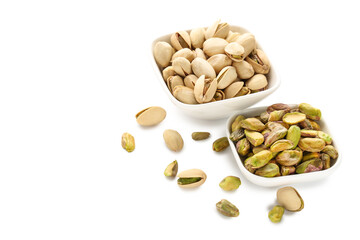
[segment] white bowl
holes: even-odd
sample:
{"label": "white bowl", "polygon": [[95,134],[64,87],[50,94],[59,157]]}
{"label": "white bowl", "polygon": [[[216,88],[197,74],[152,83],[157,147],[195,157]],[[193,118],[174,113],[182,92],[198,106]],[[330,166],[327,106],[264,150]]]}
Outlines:
{"label": "white bowl", "polygon": [[[180,109],[185,113],[193,117],[204,119],[218,119],[227,117],[235,111],[239,110],[244,109],[255,104],[266,97],[272,93],[278,88],[280,84],[280,80],[276,73],[274,64],[269,56],[268,57],[271,63],[271,68],[269,74],[267,74],[267,78],[269,83],[266,90],[251,94],[234,98],[213,102],[202,104],[186,104],[179,101],[172,95],[167,86],[162,76],[162,70],[157,64],[153,55],[153,50],[156,43],[160,41],[164,41],[170,43],[171,33],[158,38],[153,41],[151,49],[151,59],[152,65],[154,69],[158,80],[163,89],[169,98],[173,103],[176,106]],[[230,29],[241,33],[250,32],[241,27],[237,26],[231,26]],[[257,45],[258,48],[262,49],[258,43]],[[267,54],[265,50],[263,51]]]}
{"label": "white bowl", "polygon": [[[340,163],[342,157],[337,144],[335,143],[336,137],[332,135],[330,131],[323,118],[318,122],[322,130],[332,136],[332,144],[337,150],[339,154],[337,160],[333,163],[331,167],[325,170],[307,173],[287,175],[288,176],[281,176],[270,178],[259,176],[252,173],[247,170],[244,166],[238,154],[235,146],[230,139],[231,129],[231,125],[234,120],[236,116],[240,114],[246,117],[251,117],[258,116],[268,108],[263,106],[261,107],[251,108],[240,111],[237,112],[228,119],[226,126],[227,126],[226,131],[227,136],[230,142],[230,147],[241,172],[248,180],[257,185],[268,187],[278,186],[291,184],[295,183],[304,182],[315,181],[326,177],[333,173],[338,167]],[[299,105],[295,104],[289,104],[289,106],[293,108]]]}

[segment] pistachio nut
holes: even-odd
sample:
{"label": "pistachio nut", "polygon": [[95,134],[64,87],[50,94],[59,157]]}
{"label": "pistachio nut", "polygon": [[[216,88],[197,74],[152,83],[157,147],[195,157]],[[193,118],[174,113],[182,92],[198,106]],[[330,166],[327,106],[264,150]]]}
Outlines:
{"label": "pistachio nut", "polygon": [[151,107],[144,109],[136,114],[136,119],[137,123],[143,126],[151,126],[159,124],[160,122],[164,120],[166,116],[166,112],[163,108],[155,106],[153,107]]}
{"label": "pistachio nut", "polygon": [[121,142],[123,149],[124,149],[128,152],[130,152],[134,151],[135,147],[135,142],[134,137],[130,134],[128,133],[124,133],[122,136]]}
{"label": "pistachio nut", "polygon": [[237,130],[241,129],[240,122],[246,118],[242,115],[238,115],[233,122],[231,126],[231,132],[233,132]]}
{"label": "pistachio nut", "polygon": [[302,161],[303,153],[302,151],[292,150],[285,150],[281,152],[275,157],[276,162],[283,166],[292,166],[297,164]]}
{"label": "pistachio nut", "polygon": [[313,128],[313,127],[309,119],[306,118],[305,120],[299,123],[298,122],[298,126],[302,128],[302,129],[311,130],[316,130],[314,129]]}
{"label": "pistachio nut", "polygon": [[226,96],[225,93],[221,90],[217,89],[219,90],[216,90],[214,97],[214,98],[216,101],[223,100],[227,97]]}
{"label": "pistachio nut", "polygon": [[272,210],[271,209],[268,215],[268,219],[269,218],[271,222],[275,223],[279,223],[281,220],[285,210],[284,207],[280,206],[281,205],[277,205],[273,207]]}
{"label": "pistachio nut", "polygon": [[174,70],[173,66],[169,66],[165,68],[162,73],[164,81],[165,81],[171,76],[175,76],[176,74],[175,70]]}
{"label": "pistachio nut", "polygon": [[254,74],[255,73],[253,67],[247,61],[243,61],[237,62],[234,61],[232,65],[233,66],[235,67],[238,78],[243,79],[247,79],[251,78]]}
{"label": "pistachio nut", "polygon": [[182,78],[180,76],[176,75],[174,76],[170,76],[167,80],[167,85],[170,91],[173,92],[173,90],[175,87],[181,85],[179,86],[184,86],[184,82]]}
{"label": "pistachio nut", "polygon": [[318,152],[310,152],[305,154],[304,153],[302,160],[302,162],[309,161],[307,160],[321,159],[321,154]]}
{"label": "pistachio nut", "polygon": [[267,150],[264,150],[251,156],[246,159],[245,158],[244,164],[245,168],[249,170],[249,171],[253,171],[264,166],[273,158],[273,154],[271,151]]}
{"label": "pistachio nut", "polygon": [[209,132],[193,132],[192,135],[192,139],[197,141],[199,140],[203,140],[209,138],[210,134]]}
{"label": "pistachio nut", "polygon": [[268,85],[268,82],[266,76],[262,74],[255,74],[255,75],[245,82],[246,86],[251,90],[255,90],[254,91],[263,89],[264,88]]}
{"label": "pistachio nut", "polygon": [[289,186],[278,189],[277,194],[277,202],[287,210],[292,212],[301,211],[304,207],[304,202],[297,190],[292,187]]}
{"label": "pistachio nut", "polygon": [[286,123],[292,125],[299,123],[305,120],[306,119],[306,115],[302,113],[297,112],[293,112],[291,113],[287,113],[284,115],[282,120]]}
{"label": "pistachio nut", "polygon": [[225,39],[221,38],[214,37],[206,40],[203,44],[203,50],[206,55],[210,57],[216,54],[224,54],[225,52],[225,47],[226,47],[228,43]]}
{"label": "pistachio nut", "polygon": [[301,129],[301,137],[312,137],[314,138],[318,136],[318,131],[314,130],[311,130]]}
{"label": "pistachio nut", "polygon": [[178,164],[177,160],[175,160],[169,164],[166,168],[164,172],[164,175],[167,177],[175,177],[178,171]]}
{"label": "pistachio nut", "polygon": [[190,88],[193,89],[194,89],[195,84],[198,78],[198,77],[193,74],[191,74],[187,75],[184,79],[184,84],[185,86]]}
{"label": "pistachio nut", "polygon": [[285,115],[285,111],[283,110],[276,110],[271,112],[270,111],[268,121],[279,121],[283,119],[281,118]]}
{"label": "pistachio nut", "polygon": [[244,49],[245,50],[243,55],[245,59],[255,48],[256,46],[256,43],[254,35],[250,33],[242,33],[236,40],[236,42],[240,44]]}
{"label": "pistachio nut", "polygon": [[226,55],[232,60],[236,62],[239,62],[244,60],[244,56],[243,55],[245,50],[244,49],[240,44],[236,42],[232,42],[227,45],[226,46],[224,50]]}
{"label": "pistachio nut", "polygon": [[230,140],[231,140],[235,142],[243,138],[244,136],[245,138],[245,134],[243,129],[239,129],[234,131],[230,134]]}
{"label": "pistachio nut", "polygon": [[207,79],[206,80],[205,75],[203,75],[199,77],[195,84],[194,88],[194,92],[195,98],[198,103],[203,103],[210,102],[214,96],[217,89],[217,83],[216,79]]}
{"label": "pistachio nut", "polygon": [[295,149],[298,144],[299,141],[301,137],[301,130],[297,125],[294,125],[290,126],[287,132],[286,139],[291,141],[293,144],[293,145],[292,149]]}
{"label": "pistachio nut", "polygon": [[180,151],[183,147],[184,143],[182,138],[180,134],[176,131],[174,130],[168,129],[164,131],[163,136],[166,146],[171,150],[176,152]]}
{"label": "pistachio nut", "polygon": [[265,141],[264,139],[264,144],[266,147],[270,147],[273,143],[280,139],[284,138],[285,137],[287,133],[287,129],[279,124],[282,127],[277,127],[273,129],[271,129],[270,133],[268,133],[265,137],[264,135]]}
{"label": "pistachio nut", "polygon": [[198,57],[203,59],[206,60],[207,60],[207,56],[206,58],[205,54],[202,49],[198,48],[197,47],[194,51],[194,55],[196,59]]}
{"label": "pistachio nut", "polygon": [[235,217],[239,216],[239,209],[234,205],[232,203],[225,199],[223,199],[217,203],[216,204],[216,208],[222,215],[230,217]]}
{"label": "pistachio nut", "polygon": [[191,66],[192,70],[197,77],[200,77],[201,75],[205,75],[206,78],[214,79],[216,78],[216,74],[214,69],[213,68],[210,64],[210,63],[205,60],[201,58],[197,57],[192,61]]}
{"label": "pistachio nut", "polygon": [[333,159],[337,159],[338,157],[338,152],[335,148],[335,147],[331,145],[327,145],[323,148],[322,152],[327,154]]}
{"label": "pistachio nut", "polygon": [[279,110],[283,110],[287,113],[290,112],[291,109],[289,105],[282,103],[275,103],[277,104],[273,104],[268,107],[267,108],[267,112],[270,113],[273,111]]}
{"label": "pistachio nut", "polygon": [[260,116],[259,115],[261,121],[265,124],[268,122],[269,117],[269,113],[266,111],[265,111],[261,113]]}
{"label": "pistachio nut", "polygon": [[172,35],[170,39],[171,43],[171,44],[175,49],[177,51],[183,48],[187,48],[191,49],[191,40],[189,34],[185,31],[180,31],[173,34]]}
{"label": "pistachio nut", "polygon": [[237,76],[235,68],[231,66],[226,66],[228,67],[224,67],[219,73],[216,78],[217,82],[217,88],[220,89],[224,89],[236,80]]}
{"label": "pistachio nut", "polygon": [[235,97],[239,95],[242,88],[243,88],[244,82],[240,81],[236,81],[230,84],[230,85],[226,87],[224,91],[225,97],[227,99]]}
{"label": "pistachio nut", "polygon": [[314,152],[318,152],[322,151],[325,147],[325,141],[319,138],[301,138],[298,144],[298,145],[303,151]]}
{"label": "pistachio nut", "polygon": [[223,190],[228,191],[232,191],[238,189],[241,184],[241,181],[239,177],[231,176],[226,176],[219,184],[219,185]]}
{"label": "pistachio nut", "polygon": [[257,131],[261,131],[265,129],[265,125],[259,120],[257,118],[251,117],[252,118],[247,118],[241,121],[240,123],[240,127],[241,127],[248,130]]}
{"label": "pistachio nut", "polygon": [[320,159],[313,159],[301,163],[301,164],[296,167],[296,173],[300,174],[302,173],[306,173],[310,172],[319,171],[323,169],[323,161]]}
{"label": "pistachio nut", "polygon": [[320,120],[321,118],[321,113],[320,109],[315,108],[309,104],[305,103],[301,103],[300,105],[299,103],[299,109],[302,113],[306,114],[307,118],[308,118],[312,120]]}
{"label": "pistachio nut", "polygon": [[171,60],[172,61],[178,57],[183,57],[187,59],[188,59],[189,62],[192,62],[193,61],[195,57],[195,53],[191,50],[188,48],[185,48],[181,49],[174,53]]}
{"label": "pistachio nut", "polygon": [[190,33],[191,45],[192,43],[193,48],[202,48],[205,40],[205,29],[203,28],[196,28],[190,31]]}
{"label": "pistachio nut", "polygon": [[280,176],[280,171],[279,166],[275,163],[269,163],[264,166],[260,168],[255,171],[255,174],[264,177],[271,177]]}
{"label": "pistachio nut", "polygon": [[230,42],[228,43],[235,42],[240,35],[242,35],[238,32],[233,32],[230,30],[226,39],[226,41]]}
{"label": "pistachio nut", "polygon": [[155,44],[153,52],[155,60],[157,63],[159,65],[164,68],[168,66],[170,63],[171,58],[175,51],[168,42],[160,41]]}
{"label": "pistachio nut", "polygon": [[268,148],[263,144],[260,145],[252,148],[252,152],[255,154],[262,151],[263,150],[269,150],[269,148]]}
{"label": "pistachio nut", "polygon": [[275,152],[280,152],[282,151],[291,149],[293,146],[293,145],[292,141],[285,139],[280,139],[282,140],[278,140],[271,145],[270,150],[270,151]]}
{"label": "pistachio nut", "polygon": [[247,95],[251,93],[251,90],[247,87],[245,86],[244,85],[236,96],[242,96]]}
{"label": "pistachio nut", "polygon": [[331,159],[329,155],[325,153],[322,153],[321,155],[321,159],[323,162],[323,169],[327,169],[331,167]]}
{"label": "pistachio nut", "polygon": [[265,127],[272,131],[275,130],[279,129],[277,128],[287,129],[284,125],[279,122],[267,122],[265,126],[267,126]]}
{"label": "pistachio nut", "polygon": [[203,184],[205,181],[207,177],[205,173],[202,170],[198,169],[189,169],[179,173],[177,177],[179,178],[177,181],[178,185],[183,188],[190,188],[197,187]]}
{"label": "pistachio nut", "polygon": [[179,75],[183,77],[184,77],[189,74],[192,73],[192,70],[190,61],[184,57],[177,57],[172,61],[172,65],[174,69],[175,72]]}
{"label": "pistachio nut", "polygon": [[249,141],[245,138],[240,139],[237,143],[236,146],[237,151],[240,156],[246,156],[250,151],[251,146]]}
{"label": "pistachio nut", "polygon": [[197,104],[198,102],[196,101],[193,89],[189,88],[190,87],[180,86],[176,86],[173,90],[173,94],[175,98],[181,102],[188,104]]}
{"label": "pistachio nut", "polygon": [[231,66],[232,62],[232,61],[227,55],[223,54],[216,54],[207,59],[207,60],[213,68],[215,71],[217,75],[221,70],[227,66]]}
{"label": "pistachio nut", "polygon": [[326,144],[329,145],[332,143],[332,139],[330,135],[322,131],[317,131],[317,136],[325,141]]}
{"label": "pistachio nut", "polygon": [[254,131],[249,130],[245,130],[245,135],[246,137],[252,145],[256,147],[257,146],[261,145],[264,141],[264,137],[261,133]]}
{"label": "pistachio nut", "polygon": [[224,150],[229,146],[229,142],[227,138],[228,137],[223,137],[218,139],[213,142],[213,147],[212,147],[214,151],[219,152],[223,151]]}
{"label": "pistachio nut", "polygon": [[309,120],[310,123],[312,127],[312,129],[320,131],[318,130],[321,130],[320,125],[316,122],[312,120]]}
{"label": "pistachio nut", "polygon": [[290,175],[294,173],[295,173],[295,167],[293,166],[283,166],[282,164],[281,169],[281,175],[283,176]]}
{"label": "pistachio nut", "polygon": [[226,38],[230,30],[230,25],[229,27],[228,23],[223,23],[219,22],[222,20],[218,19],[220,20],[215,21],[211,26],[206,29],[205,35],[205,39],[209,39],[215,37],[222,38]]}
{"label": "pistachio nut", "polygon": [[252,51],[246,59],[246,61],[250,63],[254,69],[255,73],[267,74],[270,70],[270,63],[266,55],[263,51],[259,49],[254,49],[256,50]]}

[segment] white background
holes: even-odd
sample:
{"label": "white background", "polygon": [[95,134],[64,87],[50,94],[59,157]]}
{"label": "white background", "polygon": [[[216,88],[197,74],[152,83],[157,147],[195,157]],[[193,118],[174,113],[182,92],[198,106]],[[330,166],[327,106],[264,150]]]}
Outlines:
{"label": "white background", "polygon": [[[358,232],[359,201],[359,127],[359,29],[360,15],[354,1],[203,1],[63,1],[1,1],[0,6],[0,239],[249,239],[296,239],[352,236]],[[214,140],[225,135],[225,119],[214,121],[197,120],[183,115],[169,100],[155,77],[149,58],[149,50],[152,40],[167,33],[211,24],[218,18],[234,25],[240,25],[250,30],[270,55],[282,80],[280,89],[256,105],[269,105],[277,102],[292,103],[308,102],[321,109],[343,156],[340,168],[326,179],[316,182],[294,185],[305,200],[305,207],[300,213],[285,213],[281,224],[272,224],[267,217],[268,211],[275,203],[277,188],[259,187],[247,181],[241,174],[229,149],[221,153],[212,152],[211,145]],[[179,189],[175,180],[168,180],[163,175],[163,169],[176,158],[179,163],[179,171],[191,168],[202,168],[209,176],[204,185],[194,190]],[[135,122],[135,114],[144,108],[158,105],[167,110],[167,118],[156,127],[143,129]],[[185,146],[181,153],[173,153],[166,148],[162,138],[163,131],[168,128],[178,130],[184,138]],[[229,199],[241,210],[238,218],[225,218],[216,211],[215,204],[223,198]],[[232,193],[224,192],[217,184],[227,175],[238,175],[242,181],[240,188]],[[136,150],[129,154],[121,148],[121,135],[128,131],[136,137]],[[211,138],[202,142],[194,142],[190,136],[192,131],[211,131]]]}

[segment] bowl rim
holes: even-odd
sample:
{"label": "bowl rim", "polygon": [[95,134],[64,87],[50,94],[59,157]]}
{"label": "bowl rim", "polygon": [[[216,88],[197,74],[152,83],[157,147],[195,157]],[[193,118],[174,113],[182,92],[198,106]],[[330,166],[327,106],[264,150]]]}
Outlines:
{"label": "bowl rim", "polygon": [[[330,168],[319,171],[312,172],[308,173],[287,175],[270,178],[259,176],[249,172],[244,166],[240,157],[238,154],[234,144],[230,139],[230,131],[231,125],[234,119],[240,114],[249,117],[257,116],[255,115],[247,116],[249,112],[261,112],[265,111],[268,106],[259,106],[257,107],[247,108],[236,112],[231,115],[228,119],[226,123],[226,134],[228,139],[230,143],[230,147],[234,156],[238,166],[241,172],[249,181],[253,183],[261,186],[270,187],[290,184],[295,183],[313,181],[326,177],[333,173],[339,166],[341,162],[342,154],[338,142],[334,141],[334,139],[337,139],[329,129],[325,121],[322,117],[319,121],[319,124],[324,128],[326,128],[326,132],[332,137],[332,144],[338,152],[338,157],[335,162]],[[299,104],[287,104],[292,108],[297,107]]]}

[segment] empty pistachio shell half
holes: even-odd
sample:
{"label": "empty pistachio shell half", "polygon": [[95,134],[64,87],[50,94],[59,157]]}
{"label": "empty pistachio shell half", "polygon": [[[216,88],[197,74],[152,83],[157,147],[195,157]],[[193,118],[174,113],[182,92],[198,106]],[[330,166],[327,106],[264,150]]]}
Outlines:
{"label": "empty pistachio shell half", "polygon": [[214,37],[206,40],[203,45],[203,50],[206,55],[210,57],[216,54],[224,54],[225,52],[225,48],[228,44],[228,43],[225,39],[221,38]]}
{"label": "empty pistachio shell half", "polygon": [[196,28],[190,31],[190,37],[193,48],[202,48],[205,40],[205,29],[203,28]]}
{"label": "empty pistachio shell half", "polygon": [[306,119],[306,115],[302,113],[297,112],[293,112],[291,113],[287,113],[284,115],[282,120],[286,123],[291,125],[299,123],[305,120]]}
{"label": "empty pistachio shell half", "polygon": [[176,86],[173,90],[173,96],[178,100],[183,103],[190,104],[197,104],[198,102],[196,101],[193,89],[192,89],[188,87],[182,86]]}
{"label": "empty pistachio shell half", "polygon": [[166,146],[171,150],[176,152],[180,151],[183,147],[184,143],[182,138],[180,134],[177,131],[168,129],[164,131],[163,136]]}
{"label": "empty pistachio shell half", "polygon": [[214,79],[216,76],[215,70],[213,68],[210,64],[210,63],[205,60],[201,58],[197,57],[191,63],[191,67],[194,74],[198,77],[202,76],[200,75],[205,75],[206,78]]}
{"label": "empty pistachio shell half", "polygon": [[167,177],[175,177],[178,171],[178,164],[177,160],[175,160],[169,164],[166,168],[164,172],[164,175]]}
{"label": "empty pistachio shell half", "polygon": [[205,35],[205,39],[208,39],[214,37],[222,38],[226,38],[230,30],[230,25],[229,27],[228,23],[221,23],[221,22],[220,18],[219,20],[215,21],[211,26],[206,29]]}
{"label": "empty pistachio shell half", "polygon": [[239,62],[244,60],[244,54],[245,50],[244,50],[243,46],[236,42],[232,42],[227,45],[224,50],[227,56],[232,60],[236,62]]}
{"label": "empty pistachio shell half", "polygon": [[134,138],[131,134],[127,133],[124,133],[122,136],[121,143],[123,148],[128,152],[130,152],[134,151],[135,147],[135,142]]}
{"label": "empty pistachio shell half", "polygon": [[192,62],[193,61],[195,57],[195,53],[191,50],[188,48],[184,48],[182,49],[181,49],[173,54],[172,59],[172,61],[178,57],[183,57],[189,60],[189,62]]}
{"label": "empty pistachio shell half", "polygon": [[219,185],[223,190],[228,191],[232,191],[238,189],[241,184],[241,182],[240,178],[233,176],[227,176],[229,177],[225,177],[219,184]]}
{"label": "empty pistachio shell half", "polygon": [[216,208],[219,212],[225,216],[231,217],[235,217],[239,216],[239,209],[234,205],[232,203],[225,199],[223,199],[217,203],[216,204]]}
{"label": "empty pistachio shell half", "polygon": [[304,208],[304,204],[303,200],[300,195],[295,188],[288,186],[289,187],[285,187],[278,189],[277,194],[277,202],[287,210],[293,212],[300,211]]}
{"label": "empty pistachio shell half", "polygon": [[207,79],[206,80],[205,75],[203,75],[199,77],[195,84],[194,89],[194,94],[195,98],[198,103],[203,103],[210,102],[214,96],[217,89],[217,83],[216,79]]}
{"label": "empty pistachio shell half", "polygon": [[241,91],[242,87],[243,89],[244,82],[240,81],[236,81],[232,83],[229,86],[224,89],[225,98],[227,99],[232,98],[239,95]]}
{"label": "empty pistachio shell half", "polygon": [[190,188],[197,187],[203,184],[205,181],[207,177],[205,173],[202,170],[198,169],[189,169],[179,173],[177,177],[179,178],[177,181],[178,185],[183,188]]}
{"label": "empty pistachio shell half", "polygon": [[157,64],[164,68],[168,66],[173,55],[175,51],[174,50],[169,43],[161,41],[155,44],[153,52],[155,60],[156,60]]}
{"label": "empty pistachio shell half", "polygon": [[201,140],[203,140],[209,138],[210,134],[209,132],[193,132],[192,135],[192,139],[196,141]]}
{"label": "empty pistachio shell half", "polygon": [[251,90],[252,90],[256,91],[265,88],[268,84],[268,82],[266,76],[262,74],[256,74],[248,80],[246,82],[246,86]]}
{"label": "empty pistachio shell half", "polygon": [[172,61],[172,65],[174,69],[175,72],[179,75],[183,77],[184,77],[189,74],[192,73],[192,70],[190,61],[184,57],[177,57]]}
{"label": "empty pistachio shell half", "polygon": [[238,78],[243,79],[247,79],[251,78],[254,74],[255,73],[253,67],[246,61],[241,61],[239,62],[233,62],[233,66],[235,67],[237,74]]}
{"label": "empty pistachio shell half", "polygon": [[185,31],[180,31],[173,34],[172,35],[170,39],[171,43],[171,44],[177,51],[183,48],[187,48],[191,49],[191,40],[189,34]]}
{"label": "empty pistachio shell half", "polygon": [[218,139],[213,142],[213,150],[217,152],[220,152],[224,150],[229,146],[229,142],[227,138],[228,137],[223,137]]}
{"label": "empty pistachio shell half", "polygon": [[227,87],[236,80],[237,77],[236,70],[235,68],[231,66],[226,66],[228,67],[224,67],[219,73],[216,78],[217,82],[217,88],[219,89],[223,89]]}
{"label": "empty pistachio shell half", "polygon": [[231,66],[232,62],[232,61],[227,55],[223,54],[217,54],[212,56],[208,59],[207,60],[213,68],[215,71],[217,75],[221,70],[227,66]]}
{"label": "empty pistachio shell half", "polygon": [[271,222],[275,223],[279,223],[281,220],[284,213],[284,207],[277,205],[275,206],[274,206],[270,212],[269,211],[268,218],[269,218]]}
{"label": "empty pistachio shell half", "polygon": [[151,126],[159,124],[160,122],[164,120],[166,116],[166,112],[163,108],[155,106],[154,107],[150,107],[143,110],[136,114],[136,120],[138,123],[139,124],[143,126]]}

